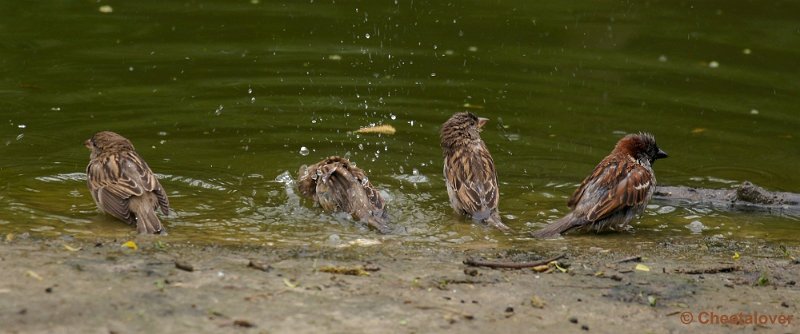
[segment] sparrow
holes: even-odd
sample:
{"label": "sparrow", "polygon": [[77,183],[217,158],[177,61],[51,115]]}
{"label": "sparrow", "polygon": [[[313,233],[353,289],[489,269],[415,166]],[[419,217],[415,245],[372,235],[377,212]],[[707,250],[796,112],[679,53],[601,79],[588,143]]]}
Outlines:
{"label": "sparrow", "polygon": [[598,164],[587,178],[581,184],[568,201],[568,207],[573,211],[533,234],[536,238],[551,238],[570,231],[598,232],[625,229],[631,220],[642,213],[656,189],[656,180],[652,166],[657,159],[667,158],[668,154],[659,148],[654,137],[649,133],[627,134],[618,141],[613,151]]}
{"label": "sparrow", "polygon": [[311,199],[327,212],[345,212],[383,233],[389,233],[388,218],[385,202],[378,190],[372,185],[363,171],[351,163],[348,159],[336,156],[332,156],[310,166],[301,166],[298,172],[298,189],[301,195]]}
{"label": "sparrow", "polygon": [[443,171],[450,203],[452,207],[456,212],[470,217],[474,220],[502,230],[510,230],[510,228],[502,223],[498,210],[499,192],[496,169],[491,155],[480,135],[482,128],[488,120],[467,112],[463,112],[455,114],[442,125],[440,133],[441,142],[444,158],[444,166]]}
{"label": "sparrow", "polygon": [[140,234],[159,234],[165,231],[156,213],[157,208],[166,216],[169,211],[169,203],[165,191],[147,164],[139,155],[130,141],[117,133],[106,131],[96,133],[92,138],[85,141],[85,146],[91,150],[90,161],[87,167],[87,184],[94,200],[99,209],[129,224],[134,225]]}

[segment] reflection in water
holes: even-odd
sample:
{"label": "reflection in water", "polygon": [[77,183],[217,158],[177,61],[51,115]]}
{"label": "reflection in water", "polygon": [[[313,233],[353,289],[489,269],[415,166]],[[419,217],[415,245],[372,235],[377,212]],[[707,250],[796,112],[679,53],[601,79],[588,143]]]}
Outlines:
{"label": "reflection in water", "polygon": [[[112,13],[101,13],[95,4],[76,2],[38,4],[11,2],[0,5],[12,30],[0,28],[0,67],[4,74],[2,117],[8,121],[0,135],[4,158],[0,165],[0,232],[116,236],[133,233],[130,228],[98,213],[86,188],[84,171],[89,154],[81,142],[100,130],[113,130],[131,139],[168,189],[173,211],[164,220],[171,240],[247,244],[348,244],[359,238],[429,247],[527,247],[533,241],[526,235],[567,212],[566,199],[581,180],[625,132],[652,131],[672,157],[654,166],[660,184],[723,188],[748,180],[772,190],[800,192],[797,104],[796,49],[785,37],[795,34],[797,5],[793,2],[751,3],[710,2],[699,4],[652,3],[646,6],[617,1],[577,3],[507,1],[500,4],[420,2],[241,2],[164,3],[155,0],[116,4]],[[500,213],[515,232],[506,234],[471,224],[450,211],[444,186],[437,129],[454,112],[470,110],[492,119],[481,135],[495,157],[500,184]],[[755,238],[798,243],[796,217],[723,212],[695,206],[669,206],[654,201],[629,234],[574,237],[548,243],[563,245],[593,243],[606,248],[667,238]],[[345,156],[367,172],[372,182],[384,191],[393,223],[403,230],[381,237],[348,217],[325,214],[297,196],[290,184],[299,165],[333,155]],[[361,127],[388,123],[398,130],[394,135],[353,133]]]}

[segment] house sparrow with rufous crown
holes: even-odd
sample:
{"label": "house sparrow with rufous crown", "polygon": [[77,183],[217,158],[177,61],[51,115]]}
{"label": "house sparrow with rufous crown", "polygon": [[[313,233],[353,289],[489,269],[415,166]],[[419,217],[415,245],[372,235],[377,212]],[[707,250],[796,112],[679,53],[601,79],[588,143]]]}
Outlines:
{"label": "house sparrow with rufous crown", "polygon": [[152,171],[144,160],[140,157],[129,140],[116,133],[108,131],[97,132],[92,138],[85,141],[85,146],[91,150],[90,161],[87,167],[87,184],[93,198],[99,209],[131,225],[135,225],[137,230],[141,234],[160,234],[166,232],[155,212],[159,209],[166,216],[169,211],[169,203],[165,191]]}
{"label": "house sparrow with rufous crown", "polygon": [[488,120],[467,112],[461,112],[455,114],[442,125],[440,132],[441,142],[444,158],[444,177],[451,206],[458,213],[470,217],[474,220],[495,228],[506,231],[511,229],[502,222],[498,211],[499,195],[497,175],[493,159],[488,149],[480,136],[481,130]]}
{"label": "house sparrow with rufous crown", "polygon": [[668,157],[667,153],[659,148],[653,136],[647,133],[628,134],[618,141],[613,151],[598,164],[587,178],[581,184],[568,201],[568,206],[572,211],[565,216],[533,233],[534,238],[552,238],[568,232],[578,231],[585,232],[599,232],[627,229],[630,221],[644,211],[656,188],[656,179],[652,166],[656,160]]}
{"label": "house sparrow with rufous crown", "polygon": [[372,185],[364,171],[352,164],[348,159],[336,156],[332,156],[310,166],[301,166],[298,173],[298,191],[305,197],[310,198],[327,212],[345,212],[383,233],[389,233],[391,229],[388,225],[389,218],[386,212],[385,202],[379,191]]}

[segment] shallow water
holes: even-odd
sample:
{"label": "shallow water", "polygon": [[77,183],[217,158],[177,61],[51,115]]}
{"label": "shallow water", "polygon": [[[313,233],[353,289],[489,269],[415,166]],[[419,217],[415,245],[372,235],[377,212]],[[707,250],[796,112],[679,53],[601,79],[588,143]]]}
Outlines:
{"label": "shallow water", "polygon": [[[3,157],[0,167],[0,231],[39,235],[128,236],[133,229],[97,212],[84,182],[88,153],[81,143],[99,130],[113,130],[131,139],[168,191],[173,211],[165,220],[171,241],[259,244],[339,244],[382,237],[345,217],[321,213],[297,196],[290,183],[299,167],[332,155],[350,156],[387,195],[394,223],[406,230],[383,240],[425,247],[524,247],[531,242],[526,233],[565,213],[566,199],[582,179],[625,132],[651,131],[671,157],[654,165],[660,184],[718,188],[749,180],[771,190],[800,192],[799,104],[800,36],[795,14],[800,10],[798,2],[747,3],[658,1],[641,4],[618,1],[540,4],[527,1],[430,3],[402,1],[329,1],[283,2],[256,0],[171,3],[144,1],[113,4],[110,12],[94,2],[0,4],[6,18],[0,26],[1,114],[7,121],[0,133]],[[453,113],[468,110],[492,119],[482,135],[494,156],[501,184],[501,211],[515,232],[507,235],[470,224],[450,212],[443,180],[437,127]],[[609,247],[677,238],[752,238],[799,244],[798,217],[722,212],[700,207],[667,207],[655,201],[632,233],[570,238],[567,243],[589,243]],[[397,128],[395,136],[357,135],[351,131],[373,124],[390,124]]]}

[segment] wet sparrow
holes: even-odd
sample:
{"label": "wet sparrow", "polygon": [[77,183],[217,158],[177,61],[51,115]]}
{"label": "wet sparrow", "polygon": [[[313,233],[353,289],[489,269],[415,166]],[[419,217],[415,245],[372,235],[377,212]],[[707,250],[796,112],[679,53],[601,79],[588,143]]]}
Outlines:
{"label": "wet sparrow", "polygon": [[568,201],[568,205],[572,212],[534,233],[534,237],[545,238],[554,237],[569,231],[592,231],[597,232],[625,229],[633,218],[641,214],[655,191],[656,179],[651,165],[658,159],[666,158],[667,154],[658,147],[653,136],[646,133],[630,134],[619,140],[613,151],[598,164],[590,175],[586,178]]}
{"label": "wet sparrow", "polygon": [[495,167],[493,160],[486,146],[479,136],[481,129],[488,119],[478,117],[471,113],[464,112],[455,114],[442,125],[440,134],[441,138],[441,145],[444,156],[444,175],[451,206],[459,213],[469,216],[474,220],[502,230],[510,230],[507,226],[502,223],[498,210],[499,192]]}
{"label": "wet sparrow", "polygon": [[298,174],[298,189],[302,196],[312,199],[328,212],[345,212],[375,228],[382,233],[387,233],[391,230],[388,225],[388,216],[385,210],[385,202],[379,192],[369,181],[363,171],[352,164],[349,160],[336,156],[332,156],[308,167],[304,166],[300,167]]}
{"label": "wet sparrow", "polygon": [[104,131],[96,133],[91,139],[85,140],[85,146],[91,150],[90,161],[87,167],[87,184],[94,200],[100,210],[109,214],[132,225],[135,223],[138,233],[162,233],[164,230],[155,212],[159,207],[163,214],[168,215],[169,205],[166,194],[155,176],[146,163],[137,153],[129,140],[113,132]]}

